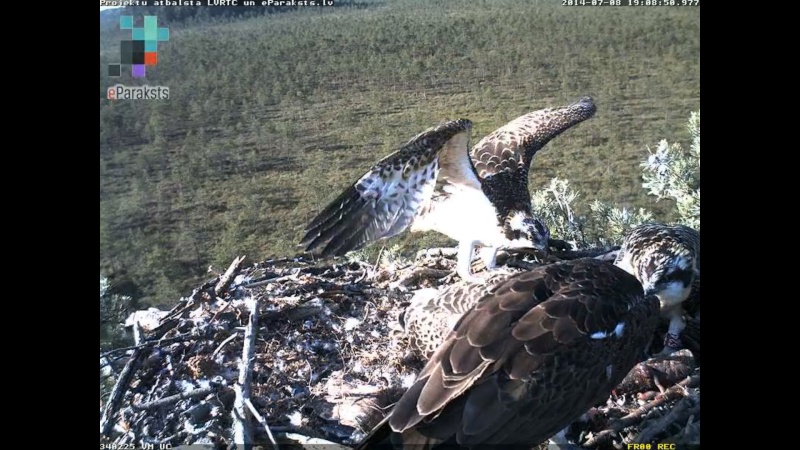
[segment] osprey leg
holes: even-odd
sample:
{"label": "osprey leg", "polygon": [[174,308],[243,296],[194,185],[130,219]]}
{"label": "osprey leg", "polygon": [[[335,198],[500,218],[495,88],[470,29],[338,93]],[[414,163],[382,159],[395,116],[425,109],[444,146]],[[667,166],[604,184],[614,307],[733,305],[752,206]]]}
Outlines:
{"label": "osprey leg", "polygon": [[471,269],[471,263],[474,252],[474,248],[477,243],[476,241],[461,241],[458,246],[457,273],[463,280],[474,283],[483,283],[485,280],[472,274]]}
{"label": "osprey leg", "polygon": [[478,251],[480,256],[483,261],[487,271],[493,270],[497,267],[496,262],[497,253],[499,249],[496,247],[481,247]]}

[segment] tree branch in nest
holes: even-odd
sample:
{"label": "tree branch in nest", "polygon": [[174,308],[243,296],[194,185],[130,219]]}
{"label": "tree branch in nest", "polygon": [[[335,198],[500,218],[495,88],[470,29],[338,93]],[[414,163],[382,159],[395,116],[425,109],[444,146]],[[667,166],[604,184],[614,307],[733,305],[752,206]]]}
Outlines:
{"label": "tree branch in nest", "polygon": [[232,413],[234,436],[234,442],[238,445],[242,445],[246,448],[250,448],[253,443],[252,432],[247,419],[247,408],[246,403],[250,397],[252,374],[252,366],[256,337],[258,330],[258,300],[255,298],[251,298],[246,301],[251,312],[245,332],[242,358],[239,367],[239,374],[237,382],[234,386],[235,392],[235,398]]}
{"label": "tree branch in nest", "polygon": [[267,433],[268,437],[270,441],[273,445],[276,450],[279,450],[279,446],[274,437],[271,431],[267,422],[258,412],[255,407],[252,403],[249,398],[244,400],[250,411],[257,420],[264,428]]}
{"label": "tree branch in nest", "polygon": [[668,389],[663,393],[658,395],[650,402],[642,406],[625,416],[618,419],[610,424],[607,429],[601,431],[593,436],[582,445],[588,448],[593,448],[608,441],[613,435],[626,428],[639,423],[643,420],[645,415],[654,408],[668,402],[684,396],[687,388],[694,387],[700,384],[700,374],[685,378],[686,379]]}
{"label": "tree branch in nest", "polygon": [[700,411],[700,404],[698,396],[690,396],[682,398],[669,413],[665,416],[653,421],[645,428],[640,431],[634,442],[637,443],[647,443],[652,441],[658,435],[666,430],[671,425],[677,423],[683,424],[690,416],[697,415]]}
{"label": "tree branch in nest", "polygon": [[249,288],[253,288],[265,285],[282,282],[290,280],[296,280],[301,272],[298,271],[291,274],[267,279],[242,285],[242,287]]}
{"label": "tree branch in nest", "polygon": [[233,277],[240,271],[241,265],[245,259],[245,255],[235,258],[225,273],[221,276],[214,289],[215,295],[221,295],[222,293],[227,291],[228,287],[232,281]]}
{"label": "tree branch in nest", "polygon": [[112,390],[107,404],[100,421],[100,434],[107,436],[110,434],[113,424],[113,419],[121,405],[125,393],[144,353],[143,348],[137,348],[130,357],[126,365],[121,372]]}
{"label": "tree branch in nest", "polygon": [[161,408],[174,404],[181,400],[191,398],[204,397],[215,392],[220,388],[216,385],[212,385],[211,387],[196,389],[190,392],[182,393],[177,394],[142,404],[131,404],[132,408],[138,410],[149,410]]}
{"label": "tree branch in nest", "polygon": [[186,334],[159,340],[154,340],[146,341],[138,345],[113,349],[99,355],[101,359],[112,354],[126,351],[139,349],[150,346],[157,345],[163,345],[178,342],[197,339],[203,339],[202,337]]}

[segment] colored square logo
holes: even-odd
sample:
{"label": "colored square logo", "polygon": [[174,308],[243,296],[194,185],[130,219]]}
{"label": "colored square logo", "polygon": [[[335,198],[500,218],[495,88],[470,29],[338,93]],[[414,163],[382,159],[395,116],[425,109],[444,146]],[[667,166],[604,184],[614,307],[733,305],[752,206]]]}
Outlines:
{"label": "colored square logo", "polygon": [[140,78],[145,76],[145,66],[157,66],[158,58],[157,54],[158,46],[158,41],[168,41],[170,33],[168,27],[158,27],[157,16],[143,16],[143,26],[139,27],[134,26],[134,16],[120,16],[120,30],[131,30],[131,39],[121,40],[120,45],[120,64],[108,64],[108,74],[112,77],[119,77],[121,73],[121,65],[131,65],[131,73],[133,77]]}
{"label": "colored square logo", "polygon": [[141,78],[145,77],[146,69],[144,64],[133,64],[132,67],[132,77],[135,78]]}
{"label": "colored square logo", "polygon": [[124,16],[120,16],[120,29],[124,30],[133,28],[133,16],[128,16],[122,15]]}

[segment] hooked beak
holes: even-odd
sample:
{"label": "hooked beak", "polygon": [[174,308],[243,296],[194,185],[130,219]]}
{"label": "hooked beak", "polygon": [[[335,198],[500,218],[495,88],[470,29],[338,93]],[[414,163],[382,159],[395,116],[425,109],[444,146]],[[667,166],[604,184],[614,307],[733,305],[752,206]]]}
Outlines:
{"label": "hooked beak", "polygon": [[550,254],[550,244],[549,239],[547,243],[546,241],[543,245],[536,245],[534,248],[540,252],[544,257],[548,257]]}

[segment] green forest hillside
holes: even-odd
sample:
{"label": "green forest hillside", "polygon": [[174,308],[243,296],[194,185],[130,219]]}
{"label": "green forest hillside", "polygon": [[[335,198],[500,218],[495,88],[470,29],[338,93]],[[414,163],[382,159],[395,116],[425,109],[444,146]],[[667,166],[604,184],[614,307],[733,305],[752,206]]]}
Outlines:
{"label": "green forest hillside", "polygon": [[[141,79],[107,77],[106,66],[119,61],[119,40],[125,37],[113,18],[100,21],[100,272],[120,291],[148,304],[171,303],[204,276],[209,266],[223,271],[234,256],[244,254],[253,259],[295,255],[305,222],[376,161],[419,132],[446,119],[467,117],[474,122],[473,142],[517,116],[535,109],[569,103],[584,95],[593,95],[599,111],[595,117],[556,139],[537,155],[531,173],[531,189],[545,188],[553,177],[568,179],[585,204],[597,199],[629,207],[647,207],[666,221],[675,204],[657,203],[643,190],[640,163],[662,138],[683,139],[689,112],[700,108],[699,8],[563,7],[560,1],[409,1],[367,2],[329,8],[301,8],[261,15],[185,16],[170,17],[170,41],[159,44],[158,64]],[[169,86],[170,99],[156,101],[108,101],[105,89],[117,83]],[[420,240],[404,235],[391,240],[410,252],[421,246],[451,244],[443,236],[431,234]],[[127,8],[125,14],[142,15],[143,9]]]}

